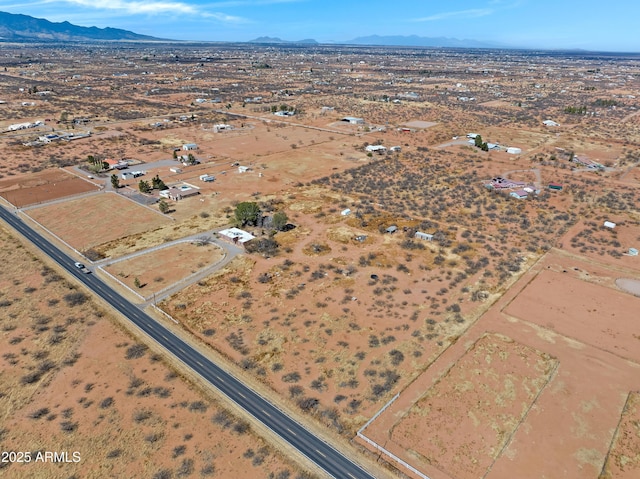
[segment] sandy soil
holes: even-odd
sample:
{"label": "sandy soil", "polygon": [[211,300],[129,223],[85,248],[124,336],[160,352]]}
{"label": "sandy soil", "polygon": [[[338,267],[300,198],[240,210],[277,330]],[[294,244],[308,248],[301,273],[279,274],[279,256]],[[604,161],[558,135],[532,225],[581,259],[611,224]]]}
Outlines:
{"label": "sandy soil", "polygon": [[609,453],[602,473],[598,479],[612,479],[616,478],[625,479],[631,479],[637,477],[640,472],[640,393],[634,392],[629,395],[621,417],[611,449]]}
{"label": "sandy soil", "polygon": [[19,207],[42,203],[78,194],[99,190],[98,186],[68,173],[63,170],[45,170],[45,171],[33,174],[16,176],[9,179],[0,180],[0,195],[13,205]]}
{"label": "sandy soil", "polygon": [[[0,340],[2,344],[0,400],[0,436],[4,451],[29,451],[35,460],[27,464],[0,463],[0,475],[15,478],[50,478],[80,476],[89,478],[118,477],[154,477],[164,471],[164,477],[268,477],[288,471],[291,478],[299,470],[255,435],[247,423],[229,413],[214,401],[191,387],[155,354],[123,332],[104,311],[51,269],[47,268],[1,227],[0,257],[5,265],[0,274]],[[35,462],[37,452],[67,453],[69,463]],[[73,462],[75,451],[79,462]]]}
{"label": "sandy soil", "polygon": [[[532,404],[530,409],[503,450],[485,472],[467,476],[500,479],[513,477],[513,470],[522,478],[570,478],[599,477],[629,393],[637,388],[638,363],[625,358],[636,359],[635,349],[630,349],[629,341],[635,341],[633,333],[634,318],[627,313],[636,309],[637,298],[617,292],[612,272],[605,267],[583,262],[577,259],[554,253],[548,255],[525,275],[455,344],[441,355],[425,374],[403,391],[399,399],[365,431],[366,435],[431,477],[456,477],[464,471],[460,469],[441,471],[428,461],[407,452],[393,441],[388,432],[419,403],[425,392],[438,385],[439,378],[448,376],[448,371],[466,371],[458,366],[471,356],[466,354],[470,347],[489,332],[509,337],[528,351],[535,350],[558,361],[557,371]],[[462,394],[465,382],[451,384],[454,392],[458,388],[458,401],[443,405],[448,408],[459,408],[465,422],[473,418],[463,414],[473,410],[483,398],[476,393]],[[442,427],[432,433],[422,428],[424,444],[432,444],[428,439],[441,434]],[[456,437],[465,438],[475,427],[456,429]],[[585,315],[588,321],[565,326],[565,321],[579,321],[580,314]],[[450,468],[461,459],[457,457],[445,463],[444,468]],[[499,421],[502,417],[493,405],[493,420]],[[506,313],[517,307],[518,318]],[[618,307],[621,302],[627,306],[623,315]],[[626,350],[617,345],[619,341],[627,345]]]}
{"label": "sandy soil", "polygon": [[[203,268],[216,263],[223,258],[224,252],[216,245],[197,245],[189,242],[185,242],[163,248],[126,260],[111,264],[104,269],[134,290],[139,290],[140,294],[148,297],[152,293],[160,291],[169,286],[176,283]],[[136,277],[140,284],[139,288],[135,286]]]}
{"label": "sandy soil", "polygon": [[394,427],[390,435],[392,440],[417,457],[459,479],[483,477],[489,467],[502,451],[557,367],[557,361],[545,354],[497,335],[484,335],[456,363],[412,408]]}
{"label": "sandy soil", "polygon": [[116,194],[107,192],[102,195],[43,206],[29,211],[29,215],[66,242],[78,250],[83,251],[108,241],[129,236],[144,231],[152,230],[172,221],[159,213],[139,205]]}

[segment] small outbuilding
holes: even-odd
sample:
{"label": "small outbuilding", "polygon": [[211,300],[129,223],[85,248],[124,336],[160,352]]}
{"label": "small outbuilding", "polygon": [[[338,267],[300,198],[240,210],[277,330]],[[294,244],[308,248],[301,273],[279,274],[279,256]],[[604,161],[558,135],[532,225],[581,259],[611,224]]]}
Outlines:
{"label": "small outbuilding", "polygon": [[352,117],[348,116],[350,117],[343,117],[341,121],[347,122],[351,124],[356,124],[361,125],[365,123],[363,118]]}
{"label": "small outbuilding", "polygon": [[605,221],[603,225],[605,227],[610,229],[614,229],[616,227],[616,223],[608,221]]}
{"label": "small outbuilding", "polygon": [[392,225],[385,229],[386,233],[388,233],[392,234],[396,232],[398,228],[397,227],[396,225]]}
{"label": "small outbuilding", "polygon": [[374,153],[383,154],[387,151],[386,147],[382,145],[369,145],[364,149],[368,152]]}
{"label": "small outbuilding", "polygon": [[435,235],[417,231],[414,236],[416,239],[420,239],[428,241],[432,241],[434,236]]}
{"label": "small outbuilding", "polygon": [[182,149],[185,151],[197,150],[198,148],[197,144],[195,143],[186,143],[188,144],[183,144]]}
{"label": "small outbuilding", "polygon": [[341,213],[342,216],[347,216],[351,214],[351,209],[347,208],[347,209],[342,210]]}
{"label": "small outbuilding", "polygon": [[522,152],[521,148],[513,147],[508,147],[506,151],[507,151],[508,154],[521,154]]}
{"label": "small outbuilding", "polygon": [[519,189],[521,190],[517,190],[510,193],[510,196],[519,199],[526,199],[528,196],[529,192],[528,192],[523,189]]}

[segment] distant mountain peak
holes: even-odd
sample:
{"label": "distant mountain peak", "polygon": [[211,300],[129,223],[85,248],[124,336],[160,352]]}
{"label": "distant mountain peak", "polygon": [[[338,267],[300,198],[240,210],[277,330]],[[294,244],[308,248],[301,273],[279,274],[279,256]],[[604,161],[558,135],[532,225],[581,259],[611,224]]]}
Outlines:
{"label": "distant mountain peak", "polygon": [[18,41],[143,41],[158,41],[163,40],[153,37],[134,33],[130,31],[113,28],[84,27],[71,24],[67,21],[56,23],[26,15],[0,12],[0,38],[5,40]]}
{"label": "distant mountain peak", "polygon": [[295,41],[289,41],[276,37],[262,36],[255,39],[249,41],[248,43],[273,44],[318,44],[317,40],[311,39],[307,39]]}
{"label": "distant mountain peak", "polygon": [[350,45],[369,45],[392,46],[436,47],[471,48],[499,48],[504,46],[496,43],[484,42],[468,39],[459,40],[461,39],[442,37],[422,37],[414,34],[406,36],[401,35],[389,36],[370,35],[370,36],[359,37],[342,43]]}

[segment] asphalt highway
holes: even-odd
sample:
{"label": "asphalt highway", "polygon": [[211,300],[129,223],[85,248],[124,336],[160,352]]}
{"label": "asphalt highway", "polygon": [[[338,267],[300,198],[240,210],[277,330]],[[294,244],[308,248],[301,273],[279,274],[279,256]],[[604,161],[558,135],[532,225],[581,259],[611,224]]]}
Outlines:
{"label": "asphalt highway", "polygon": [[26,224],[16,215],[0,205],[0,217],[21,234],[29,240],[63,268],[132,322],[143,332],[159,344],[170,354],[177,358],[261,423],[272,431],[331,476],[337,479],[374,479],[374,477],[329,445],[314,435],[297,422],[186,343],[122,296],[93,274],[86,274],[74,266],[74,260]]}

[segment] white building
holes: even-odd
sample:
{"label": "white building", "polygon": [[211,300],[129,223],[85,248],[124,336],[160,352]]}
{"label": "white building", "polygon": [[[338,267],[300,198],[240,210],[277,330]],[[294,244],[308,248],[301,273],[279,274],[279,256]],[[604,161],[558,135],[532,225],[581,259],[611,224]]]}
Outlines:
{"label": "white building", "polygon": [[387,148],[382,145],[369,145],[364,149],[368,152],[374,152],[380,154],[384,154],[387,150]]}
{"label": "white building", "polygon": [[542,123],[546,126],[551,127],[555,127],[560,126],[557,122],[550,120],[546,120]]}
{"label": "white building", "polygon": [[238,228],[233,227],[235,228],[231,228],[219,231],[218,234],[220,238],[231,243],[245,245],[243,244],[255,238],[256,237],[247,232]]}
{"label": "white building", "polygon": [[347,122],[351,124],[365,124],[364,119],[355,117],[344,117],[342,120],[342,121]]}
{"label": "white building", "polygon": [[182,148],[184,151],[197,150],[198,148],[197,144],[193,143],[183,144]]}
{"label": "white building", "polygon": [[508,147],[506,151],[507,151],[508,154],[521,154],[522,152],[523,151],[519,148],[515,147]]}
{"label": "white building", "polygon": [[417,231],[414,236],[416,239],[420,239],[428,241],[432,241],[434,236],[435,235]]}

